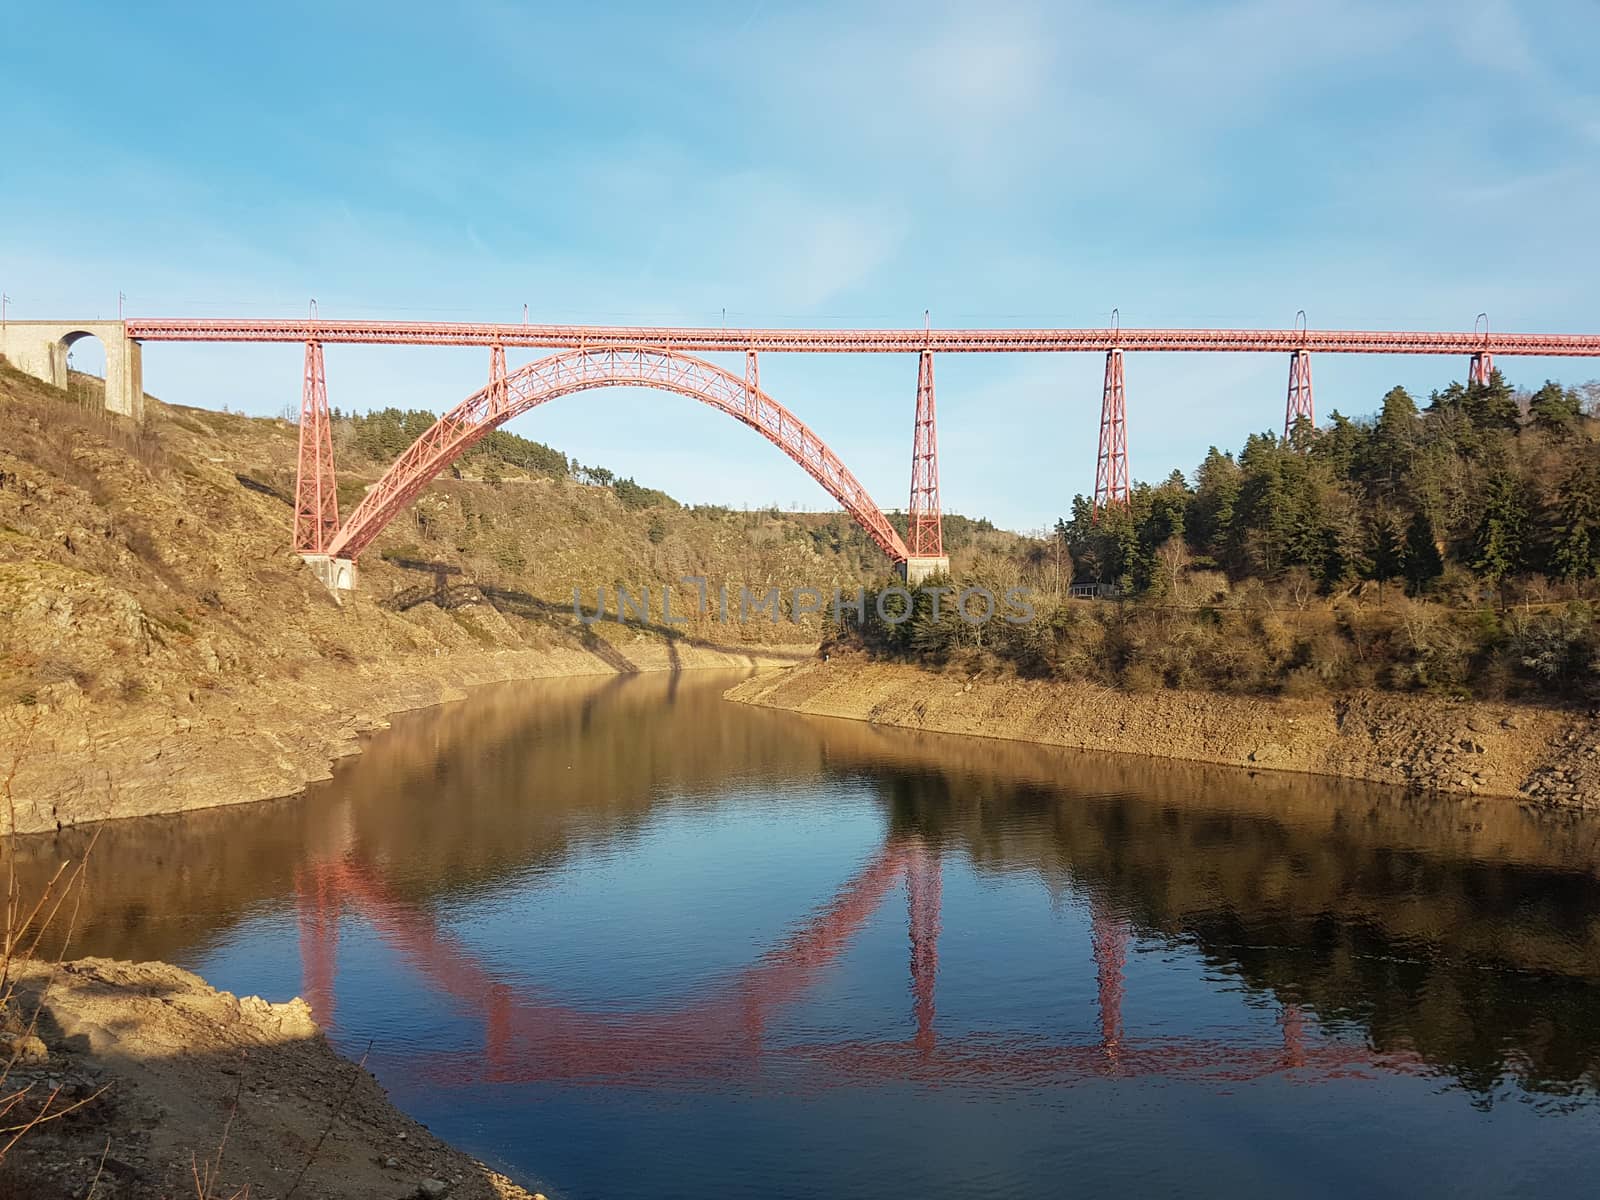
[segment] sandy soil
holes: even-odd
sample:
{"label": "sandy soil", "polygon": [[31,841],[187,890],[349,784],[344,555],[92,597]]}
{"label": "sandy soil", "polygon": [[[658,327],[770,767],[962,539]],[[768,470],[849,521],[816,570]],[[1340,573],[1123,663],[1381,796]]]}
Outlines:
{"label": "sandy soil", "polygon": [[1529,706],[1469,702],[1387,693],[1358,693],[1323,699],[1287,700],[1172,691],[1132,694],[1091,686],[945,673],[837,654],[791,670],[758,675],[729,690],[728,698],[745,703],[931,731],[1023,740],[1067,747],[1363,779],[1433,790],[1524,797],[1556,805],[1600,808],[1600,722],[1594,714]]}
{"label": "sandy soil", "polygon": [[39,1011],[36,1038],[13,1038],[24,1052],[7,1080],[6,1093],[31,1084],[33,1098],[61,1089],[53,1109],[86,1100],[82,1107],[29,1133],[0,1164],[0,1195],[50,1200],[87,1196],[92,1182],[94,1200],[137,1200],[197,1196],[194,1172],[210,1168],[213,1183],[204,1196],[229,1199],[248,1186],[249,1200],[393,1200],[411,1196],[524,1200],[531,1194],[449,1146],[394,1108],[371,1075],[331,1050],[300,999],[278,1005],[213,990],[199,977],[166,964],[85,959],[56,968],[44,963],[21,963],[11,1016]]}

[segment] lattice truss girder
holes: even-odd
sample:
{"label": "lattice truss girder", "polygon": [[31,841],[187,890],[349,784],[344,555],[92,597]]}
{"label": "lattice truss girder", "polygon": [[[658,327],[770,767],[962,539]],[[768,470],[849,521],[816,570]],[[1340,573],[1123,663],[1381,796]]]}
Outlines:
{"label": "lattice truss girder", "polygon": [[1289,329],[1005,329],[955,330],[744,329],[361,321],[131,319],[124,323],[128,337],[149,341],[296,342],[501,346],[589,349],[659,346],[673,351],[884,352],[1107,352],[1111,350],[1181,352],[1281,352],[1431,354],[1475,354],[1487,350],[1497,354],[1600,357],[1600,335],[1460,332],[1358,331]]}

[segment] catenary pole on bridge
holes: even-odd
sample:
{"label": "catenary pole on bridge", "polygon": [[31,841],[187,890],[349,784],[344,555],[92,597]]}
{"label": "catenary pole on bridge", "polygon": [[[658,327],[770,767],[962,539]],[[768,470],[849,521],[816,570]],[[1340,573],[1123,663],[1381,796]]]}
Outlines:
{"label": "catenary pole on bridge", "polygon": [[1474,338],[1479,337],[1481,332],[1481,344],[1472,353],[1469,365],[1468,383],[1486,386],[1490,383],[1494,368],[1493,355],[1491,349],[1488,313],[1479,313],[1475,319]]}

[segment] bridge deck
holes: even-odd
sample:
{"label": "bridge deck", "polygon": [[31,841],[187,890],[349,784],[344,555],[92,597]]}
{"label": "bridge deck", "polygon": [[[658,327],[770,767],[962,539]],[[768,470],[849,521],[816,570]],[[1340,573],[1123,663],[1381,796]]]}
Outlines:
{"label": "bridge deck", "polygon": [[925,350],[964,353],[1102,352],[1110,350],[1172,352],[1285,352],[1304,350],[1318,353],[1463,355],[1487,351],[1497,355],[1533,355],[1559,357],[1600,357],[1600,334],[1356,331],[1293,329],[1007,329],[968,330],[912,329],[747,329],[368,321],[131,319],[125,323],[128,336],[145,341],[226,342],[307,342],[411,345],[516,346],[589,349],[649,347],[693,352],[728,351],[893,353]]}

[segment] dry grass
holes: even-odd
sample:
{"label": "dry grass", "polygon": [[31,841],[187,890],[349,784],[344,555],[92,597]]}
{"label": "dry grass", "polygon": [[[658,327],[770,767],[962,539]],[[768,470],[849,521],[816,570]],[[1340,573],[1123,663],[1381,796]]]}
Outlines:
{"label": "dry grass", "polygon": [[85,874],[94,840],[79,858],[64,860],[34,897],[24,896],[17,870],[15,781],[36,735],[37,715],[31,714],[10,723],[16,726],[12,754],[0,778],[0,809],[7,822],[0,848],[5,857],[6,899],[3,940],[0,944],[0,1028],[3,1032],[5,1060],[0,1067],[0,1168],[4,1168],[19,1143],[44,1124],[55,1121],[96,1101],[106,1091],[103,1086],[80,1100],[65,1102],[61,1084],[43,1094],[35,1081],[19,1085],[12,1079],[30,1049],[38,1045],[37,1030],[46,992],[42,990],[31,1008],[20,1000],[13,970],[19,959],[36,959],[45,935],[65,919],[58,951],[51,963],[52,972],[61,965],[76,925]]}
{"label": "dry grass", "polygon": [[238,1110],[243,1081],[242,1076],[236,1088],[214,1155],[202,1161],[195,1154],[191,1154],[191,1176],[195,1191],[196,1200],[248,1200],[250,1188],[249,1184],[230,1192],[224,1197],[222,1193],[222,1160],[232,1126]]}

